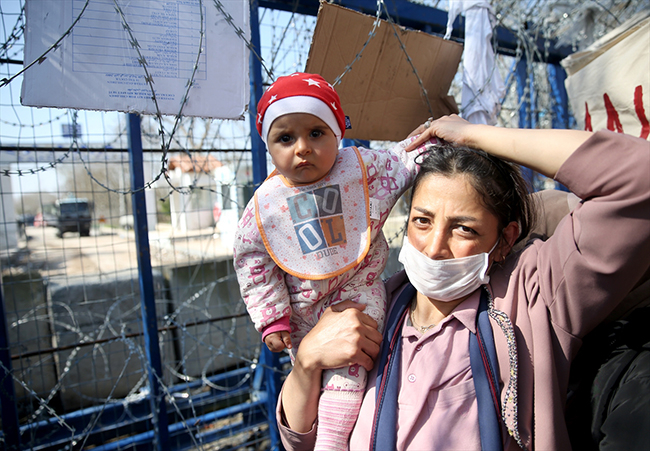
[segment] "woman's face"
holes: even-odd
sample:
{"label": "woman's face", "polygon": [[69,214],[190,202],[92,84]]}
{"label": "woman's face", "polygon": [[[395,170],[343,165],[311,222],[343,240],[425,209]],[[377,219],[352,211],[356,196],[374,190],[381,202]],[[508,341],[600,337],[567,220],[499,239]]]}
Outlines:
{"label": "woman's face", "polygon": [[[434,174],[426,177],[419,185],[413,196],[408,225],[408,235],[410,243],[418,250],[430,258],[440,260],[464,257],[490,251],[497,241],[499,230],[498,219],[480,203],[478,194],[469,182],[467,176],[457,175],[450,177]],[[498,246],[490,257],[497,256],[502,246]]]}

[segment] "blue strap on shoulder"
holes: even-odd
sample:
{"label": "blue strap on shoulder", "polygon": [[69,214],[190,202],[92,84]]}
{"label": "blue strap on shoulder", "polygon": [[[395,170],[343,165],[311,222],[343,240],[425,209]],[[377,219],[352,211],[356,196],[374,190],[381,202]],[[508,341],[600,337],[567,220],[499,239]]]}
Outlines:
{"label": "blue strap on shoulder", "polygon": [[482,450],[490,450],[499,451],[503,449],[503,444],[501,435],[499,389],[496,373],[497,365],[496,352],[488,313],[487,290],[483,289],[477,314],[476,326],[477,334],[470,334],[469,350],[470,354],[470,363],[477,399],[480,437]]}
{"label": "blue strap on shoulder", "polygon": [[383,340],[378,367],[376,383],[376,404],[370,444],[372,451],[394,448],[396,444],[397,405],[399,390],[399,356],[401,352],[401,331],[405,316],[408,312],[410,303],[416,293],[415,287],[408,283],[396,300],[390,313],[385,327]]}
{"label": "blue strap on shoulder", "polygon": [[[401,329],[411,301],[416,292],[413,286],[409,283],[395,302],[387,321],[384,333],[384,339],[379,359],[376,383],[376,405],[370,444],[371,451],[396,449],[397,406],[399,390],[399,357],[401,350]],[[483,451],[500,451],[504,448],[501,436],[499,390],[497,375],[497,362],[492,331],[487,310],[487,292],[484,288],[481,294],[481,298],[477,315],[477,334],[470,335],[470,361],[477,398],[481,447]]]}

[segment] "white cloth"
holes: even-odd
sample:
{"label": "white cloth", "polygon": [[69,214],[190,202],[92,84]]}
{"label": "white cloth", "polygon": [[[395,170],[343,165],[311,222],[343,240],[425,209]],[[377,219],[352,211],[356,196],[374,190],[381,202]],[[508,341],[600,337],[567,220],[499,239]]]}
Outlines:
{"label": "white cloth", "polygon": [[461,105],[461,114],[468,122],[495,125],[501,106],[501,99],[505,93],[505,87],[502,79],[495,64],[495,55],[491,46],[492,26],[490,19],[493,15],[489,2],[485,0],[450,0],[447,29],[445,38],[450,39],[454,20],[461,12],[465,12],[466,19],[465,26],[465,41],[463,59],[463,83]]}
{"label": "white cloth", "polygon": [[560,61],[568,75],[565,84],[573,112],[579,128],[596,131],[606,129],[650,140],[650,77],[647,72],[650,66],[650,12],[643,11],[581,52],[575,53]]}

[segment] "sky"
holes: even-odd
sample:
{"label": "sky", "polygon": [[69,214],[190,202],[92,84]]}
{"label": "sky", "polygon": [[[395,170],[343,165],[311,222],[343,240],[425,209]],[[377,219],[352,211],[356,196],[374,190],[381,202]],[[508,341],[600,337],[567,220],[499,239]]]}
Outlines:
{"label": "sky", "polygon": [[[23,107],[21,103],[22,76],[18,76],[6,86],[0,87],[0,145],[4,148],[15,146],[20,147],[42,146],[66,149],[72,144],[72,138],[65,135],[65,128],[71,126],[74,114],[80,130],[79,144],[82,147],[104,147],[127,148],[126,137],[120,131],[125,129],[125,114],[116,112],[97,111]],[[0,54],[0,58],[23,60],[24,39],[22,35],[16,40],[10,38],[14,32],[19,15],[21,0],[1,0],[0,5],[0,28],[4,44],[8,42],[12,45]],[[55,155],[23,151],[19,152],[4,151],[0,155],[0,167],[15,171],[20,160],[20,170],[36,169],[60,157],[61,153]],[[30,177],[37,177],[40,182],[17,184],[17,177],[12,177],[15,192],[34,192],[42,190],[51,191],[57,189],[56,182],[60,180],[53,171],[49,170]],[[12,77],[23,68],[19,64],[0,64],[0,79]],[[61,35],[62,31],[56,30],[53,40]],[[222,52],[223,48],[213,44],[212,48]],[[242,84],[248,89],[248,78]],[[35,158],[41,161],[34,162]],[[31,0],[37,2],[44,0]],[[181,89],[185,92],[184,85]]]}

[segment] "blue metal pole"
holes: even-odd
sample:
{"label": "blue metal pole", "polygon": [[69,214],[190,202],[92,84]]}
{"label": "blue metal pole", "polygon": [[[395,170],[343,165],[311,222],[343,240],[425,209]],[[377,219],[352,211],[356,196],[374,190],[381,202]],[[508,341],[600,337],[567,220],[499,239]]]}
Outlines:
{"label": "blue metal pole", "polygon": [[[264,143],[256,130],[257,114],[257,104],[263,93],[263,84],[261,67],[261,63],[253,52],[251,52],[249,61],[250,79],[250,96],[249,117],[251,140],[251,145],[253,168],[253,180],[256,188],[267,178],[266,148]],[[258,0],[250,0],[251,43],[257,54],[261,56],[261,48],[259,27]]]}
{"label": "blue metal pole", "polygon": [[[552,127],[555,129],[570,129],[569,120],[568,96],[565,87],[566,73],[562,67],[558,64],[548,64],[547,68],[553,101],[553,108]],[[555,183],[556,189],[564,191],[570,191],[563,185],[557,182]]]}
{"label": "blue metal pole", "polygon": [[151,265],[146,206],[144,188],[144,173],[140,117],[136,114],[130,113],[128,117],[128,132],[132,198],[132,204],[139,270],[139,279],[145,343],[145,351],[149,365],[148,370],[152,419],[155,434],[156,450],[161,451],[170,451],[168,420],[164,395],[161,388],[162,374],[162,368],[157,329],[157,320],[152,269]]}
{"label": "blue metal pole", "polygon": [[[275,417],[276,406],[281,387],[280,372],[281,367],[280,362],[280,355],[269,350],[265,344],[262,344],[259,362],[255,378],[257,384],[254,384],[254,388],[258,390],[265,390],[267,394],[266,412],[269,422],[270,451],[279,451],[281,445]],[[261,374],[263,376],[261,379],[257,376]]]}
{"label": "blue metal pole", "polygon": [[20,438],[19,419],[17,410],[14,383],[12,375],[12,366],[6,312],[2,290],[2,285],[0,282],[0,361],[3,365],[0,369],[0,412],[2,420],[2,426],[4,437],[4,449],[14,451],[20,450]]}
{"label": "blue metal pole", "polygon": [[538,125],[537,108],[537,95],[534,83],[534,77],[532,73],[528,73],[529,97],[529,113],[530,129],[536,129]]}
{"label": "blue metal pole", "polygon": [[566,73],[562,67],[558,64],[548,64],[547,68],[553,101],[553,109],[552,128],[566,129],[569,128],[568,97],[565,86]]}
{"label": "blue metal pole", "polygon": [[[525,58],[521,58],[517,63],[515,75],[516,74],[517,90],[519,105],[519,119],[518,124],[519,128],[531,128],[531,112],[530,93],[526,93],[526,86],[530,88],[528,78],[527,62]],[[521,168],[523,177],[534,187],[534,171],[528,168],[522,166]]]}
{"label": "blue metal pole", "polygon": [[[251,94],[249,113],[253,167],[253,182],[257,188],[267,178],[266,147],[256,131],[257,111],[257,104],[263,93],[263,85],[261,63],[252,51],[250,57],[250,72]],[[275,410],[281,384],[279,371],[273,371],[281,369],[279,355],[268,350],[266,346],[262,345],[259,371],[263,371],[267,394],[267,411],[269,422],[270,448],[275,451],[280,449],[280,443],[279,434],[275,420]],[[250,0],[251,43],[257,54],[261,56],[261,46],[259,29],[258,0]]]}
{"label": "blue metal pole", "polygon": [[528,73],[526,60],[522,58],[518,62],[516,68],[517,91],[519,106],[519,128],[530,128],[530,98],[528,93],[525,91],[528,84]]}
{"label": "blue metal pole", "polygon": [[368,140],[357,140],[345,138],[344,137],[341,141],[341,146],[343,147],[347,147],[358,146],[367,148],[371,147]]}

